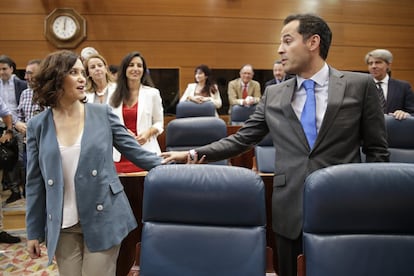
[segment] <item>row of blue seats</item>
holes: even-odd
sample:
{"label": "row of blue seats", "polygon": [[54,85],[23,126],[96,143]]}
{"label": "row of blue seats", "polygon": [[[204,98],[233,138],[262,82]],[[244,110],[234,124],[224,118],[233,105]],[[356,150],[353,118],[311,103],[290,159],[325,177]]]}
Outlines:
{"label": "row of blue seats", "polygon": [[[179,102],[176,107],[176,118],[199,117],[208,117],[216,115],[216,108],[212,102],[206,102],[199,104],[193,102],[187,101]],[[231,125],[242,125],[244,121],[246,121],[249,117],[255,110],[255,105],[246,107],[244,106],[235,105],[231,107],[230,117],[230,121]]]}
{"label": "row of blue seats", "polygon": [[[187,150],[196,147],[202,146],[226,137],[227,133],[225,122],[213,116],[208,116],[204,117],[192,117],[173,120],[168,124],[166,132],[166,150]],[[414,117],[410,117],[404,120],[395,120],[391,115],[384,115],[386,124],[388,144],[390,153],[390,161],[395,162],[414,163]],[[256,167],[259,172],[264,173],[273,173],[274,170],[276,150],[273,145],[270,135],[267,135],[263,140],[256,145],[255,150]],[[215,164],[226,164],[227,161],[216,162]],[[362,153],[362,158],[364,161],[364,156]]]}
{"label": "row of blue seats", "polygon": [[[159,166],[150,171],[146,178],[143,205],[143,227],[139,263],[141,275],[172,275],[189,276],[266,275],[266,225],[265,192],[263,181],[256,173],[245,168],[228,166],[188,165]],[[303,245],[304,255],[300,257],[298,275],[319,276],[414,275],[412,263],[414,247],[414,224],[411,218],[414,213],[414,165],[399,163],[359,163],[333,166],[316,171],[306,179],[304,194]]]}

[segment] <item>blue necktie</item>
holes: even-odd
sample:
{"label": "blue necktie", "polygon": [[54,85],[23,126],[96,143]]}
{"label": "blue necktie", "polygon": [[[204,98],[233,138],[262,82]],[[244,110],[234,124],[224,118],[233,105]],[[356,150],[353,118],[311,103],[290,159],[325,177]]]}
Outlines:
{"label": "blue necktie", "polygon": [[302,112],[301,117],[301,123],[303,127],[310,148],[312,148],[316,139],[317,135],[316,122],[316,104],[314,86],[315,84],[313,80],[305,80],[303,83],[303,87],[305,88],[307,96]]}

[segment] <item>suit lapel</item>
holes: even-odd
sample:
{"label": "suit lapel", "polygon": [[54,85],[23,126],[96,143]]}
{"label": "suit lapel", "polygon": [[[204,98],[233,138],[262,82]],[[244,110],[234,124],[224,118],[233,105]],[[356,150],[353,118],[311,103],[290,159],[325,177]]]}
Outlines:
{"label": "suit lapel", "polygon": [[389,78],[387,95],[386,104],[386,108],[385,108],[387,113],[391,111],[392,107],[396,105],[392,102],[396,100],[396,96],[395,98],[394,93],[394,92],[399,90],[398,89],[396,86],[397,85],[394,81],[393,79]]}
{"label": "suit lapel", "polygon": [[328,90],[328,102],[327,107],[317,138],[315,142],[314,148],[317,147],[320,142],[327,133],[328,130],[331,126],[335,120],[337,114],[341,106],[344,96],[346,86],[346,82],[343,78],[343,74],[336,70],[330,67],[329,83]]}
{"label": "suit lapel", "polygon": [[[93,114],[90,111],[90,106],[89,104],[85,104],[85,113],[84,118],[85,116],[84,124],[84,128],[82,133],[81,142],[81,149],[79,159],[79,163],[77,164],[80,164],[83,159],[85,152],[89,152],[88,151],[86,147],[88,146],[88,141],[92,141],[95,139],[83,139],[83,137],[93,137],[97,125],[96,122],[92,122],[91,123]],[[78,168],[82,167],[78,165]]]}
{"label": "suit lapel", "polygon": [[56,130],[53,118],[53,114],[52,109],[48,109],[44,112],[47,112],[44,125],[42,123],[42,128],[43,144],[44,148],[46,148],[48,164],[53,164],[53,166],[58,166],[54,170],[58,173],[59,178],[62,176],[60,172],[62,171],[61,164],[61,157],[58,140],[57,139]]}

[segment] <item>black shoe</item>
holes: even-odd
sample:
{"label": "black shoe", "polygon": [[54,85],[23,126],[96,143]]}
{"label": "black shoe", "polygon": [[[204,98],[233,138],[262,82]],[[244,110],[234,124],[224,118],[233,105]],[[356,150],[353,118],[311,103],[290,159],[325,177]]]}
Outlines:
{"label": "black shoe", "polygon": [[14,202],[20,199],[21,199],[21,197],[20,192],[12,192],[12,193],[9,197],[8,199],[7,197],[6,204],[8,204]]}
{"label": "black shoe", "polygon": [[1,232],[0,233],[0,243],[6,243],[10,244],[14,243],[18,243],[22,240],[19,237],[13,236],[4,231],[3,231]]}

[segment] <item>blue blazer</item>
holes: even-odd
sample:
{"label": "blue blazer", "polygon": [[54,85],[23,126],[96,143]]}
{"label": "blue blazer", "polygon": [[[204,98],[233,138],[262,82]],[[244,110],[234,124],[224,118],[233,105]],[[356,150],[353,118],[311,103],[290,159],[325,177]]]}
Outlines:
{"label": "blue blazer", "polygon": [[[144,150],[128,132],[108,105],[90,104],[85,104],[85,122],[77,171],[75,177],[76,198],[80,222],[86,244],[91,252],[106,250],[120,243],[129,232],[138,226],[115,168],[112,156],[113,146],[135,164],[143,169],[148,170],[161,164],[162,159],[155,154]],[[27,239],[37,239],[41,242],[46,240],[47,249],[50,263],[53,259],[60,233],[62,222],[64,187],[61,157],[56,136],[52,110],[48,109],[29,120],[27,130],[27,155],[26,210]]]}
{"label": "blue blazer", "polygon": [[399,80],[394,79],[390,78],[388,84],[388,92],[386,104],[386,108],[385,113],[387,114],[393,112],[397,110],[402,110],[411,114],[414,115],[414,94],[409,83],[405,81]]}

